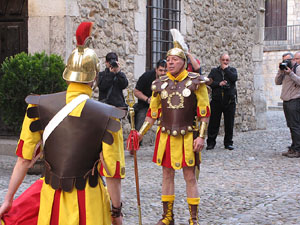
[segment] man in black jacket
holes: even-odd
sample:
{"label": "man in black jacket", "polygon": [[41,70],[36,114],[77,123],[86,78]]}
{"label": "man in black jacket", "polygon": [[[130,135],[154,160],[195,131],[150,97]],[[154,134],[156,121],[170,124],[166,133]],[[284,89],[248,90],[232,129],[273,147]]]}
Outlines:
{"label": "man in black jacket", "polygon": [[121,72],[120,65],[118,61],[118,57],[116,53],[112,52],[111,52],[106,55],[106,63],[105,61],[106,68],[105,70],[99,73],[98,79],[99,97],[99,101],[105,102],[106,103],[117,107],[126,108],[127,106],[124,99],[123,90],[124,89],[128,86],[128,81],[125,74]]}
{"label": "man in black jacket", "polygon": [[210,150],[214,148],[216,143],[216,138],[218,134],[219,130],[222,113],[224,114],[224,122],[225,130],[224,145],[226,149],[230,150],[234,150],[233,143],[233,135],[234,119],[236,107],[236,101],[237,93],[235,84],[237,80],[237,70],[234,68],[229,66],[230,58],[228,54],[221,54],[220,61],[221,65],[217,68],[213,68],[207,78],[211,78],[213,81],[211,85],[212,91],[210,106],[211,106],[211,114],[208,129],[207,150]]}
{"label": "man in black jacket", "polygon": [[136,86],[134,90],[134,94],[138,99],[138,103],[134,106],[136,115],[135,116],[135,125],[136,131],[140,129],[145,119],[149,106],[151,98],[152,93],[151,86],[152,82],[160,76],[161,76],[165,75],[167,71],[166,66],[166,60],[164,59],[160,59],[157,63],[155,69],[148,71],[147,71],[141,75],[141,76],[138,80]]}

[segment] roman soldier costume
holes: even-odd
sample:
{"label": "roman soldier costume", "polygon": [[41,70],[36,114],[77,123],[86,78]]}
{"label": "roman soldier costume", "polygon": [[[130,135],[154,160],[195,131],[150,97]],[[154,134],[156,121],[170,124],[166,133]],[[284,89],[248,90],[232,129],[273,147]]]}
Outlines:
{"label": "roman soldier costume", "polygon": [[66,81],[70,82],[66,92],[44,95],[31,95],[26,98],[28,105],[17,149],[17,155],[28,160],[35,160],[42,148],[45,164],[45,177],[35,183],[22,195],[15,201],[11,210],[2,217],[4,225],[15,224],[29,225],[34,224],[65,224],[107,225],[111,223],[111,213],[109,196],[99,172],[102,163],[100,159],[102,148],[102,141],[109,145],[114,143],[113,133],[119,131],[121,127],[120,122],[116,120],[126,116],[124,111],[91,99],[92,91],[90,83],[94,81],[99,70],[99,64],[96,52],[88,47],[93,23],[89,22],[82,22],[76,32],[77,46],[69,57],[63,76]]}
{"label": "roman soldier costume", "polygon": [[[153,158],[153,162],[159,165],[176,170],[186,167],[194,167],[199,166],[200,160],[200,153],[195,154],[193,150],[193,142],[195,138],[199,136],[203,138],[208,124],[202,121],[199,127],[199,122],[202,117],[209,117],[210,113],[209,99],[206,84],[209,80],[197,73],[190,73],[184,68],[179,75],[175,77],[169,72],[164,76],[157,78],[152,84],[152,88],[153,92],[147,117],[158,120],[158,127]],[[163,214],[157,225],[174,225],[173,206],[175,195],[162,195],[163,210]],[[201,198],[186,198],[189,205],[190,215],[189,224],[194,225],[198,225],[198,205]],[[186,57],[181,45],[176,41],[174,41],[174,47],[168,51],[167,56],[178,56],[187,62]],[[139,132],[143,136],[151,126],[149,122],[145,121]]]}

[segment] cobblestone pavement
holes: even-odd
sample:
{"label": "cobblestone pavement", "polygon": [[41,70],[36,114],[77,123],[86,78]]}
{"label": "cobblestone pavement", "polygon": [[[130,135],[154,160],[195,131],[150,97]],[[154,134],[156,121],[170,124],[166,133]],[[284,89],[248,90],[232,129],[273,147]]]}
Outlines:
{"label": "cobblestone pavement", "polygon": [[[279,111],[271,111],[267,112],[268,120],[268,130],[261,130],[237,133],[234,137],[235,150],[229,151],[224,149],[222,143],[222,136],[218,137],[218,144],[214,150],[203,150],[200,178],[198,183],[201,197],[201,203],[199,215],[200,224],[261,224],[265,225],[274,224],[300,224],[300,158],[292,159],[281,156],[282,151],[287,151],[287,147],[290,143],[290,135],[285,123],[283,112]],[[161,216],[162,210],[160,201],[161,181],[161,168],[152,163],[153,147],[142,147],[138,153],[142,218],[144,225],[154,225]],[[124,211],[124,225],[138,225],[138,215],[135,191],[135,183],[133,165],[133,159],[126,151],[126,177],[123,181],[122,192]],[[176,197],[174,205],[175,220],[177,225],[188,224],[188,210],[186,202],[185,185],[181,171],[177,171],[175,176],[176,182],[175,191]],[[0,202],[2,202],[7,188],[7,183],[13,167],[14,157],[0,156]],[[27,176],[25,180],[17,194],[18,195],[38,178],[35,176]]]}

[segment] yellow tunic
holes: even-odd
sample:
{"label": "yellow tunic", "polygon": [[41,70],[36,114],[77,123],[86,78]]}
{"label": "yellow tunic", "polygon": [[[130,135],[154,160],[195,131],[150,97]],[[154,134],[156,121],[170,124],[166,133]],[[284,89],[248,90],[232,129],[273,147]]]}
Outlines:
{"label": "yellow tunic", "polygon": [[113,144],[109,145],[103,142],[102,153],[103,151],[103,158],[104,160],[108,170],[109,170],[109,175],[106,170],[105,170],[102,165],[100,169],[100,174],[103,176],[107,177],[120,178],[124,178],[125,176],[125,161],[124,150],[123,135],[122,126],[121,128],[118,132],[114,132],[112,133],[114,140]]}
{"label": "yellow tunic", "polygon": [[[58,224],[65,225],[77,225],[81,224],[92,225],[106,225],[111,224],[110,207],[110,201],[106,187],[103,184],[100,178],[98,184],[94,189],[87,184],[83,192],[83,199],[84,205],[80,207],[85,209],[85,214],[86,222],[80,221],[79,210],[79,201],[78,196],[82,196],[82,194],[78,194],[78,190],[74,187],[71,192],[67,192],[61,191],[58,202],[59,202],[59,207]],[[25,115],[17,151],[17,155],[25,159],[31,160],[36,154],[34,150],[37,143],[41,140],[42,132],[31,132],[29,126],[34,119],[30,119]],[[43,182],[40,195],[40,207],[37,222],[38,225],[49,225],[50,223],[55,197],[56,190],[55,190],[49,185]],[[76,97],[81,94],[87,94],[91,97],[92,90],[89,86],[77,83],[71,83],[68,88],[66,98],[67,103]],[[86,101],[84,101],[73,110],[69,115],[79,117]],[[27,106],[31,108],[31,105]]]}
{"label": "yellow tunic", "polygon": [[[162,165],[163,159],[166,153],[167,148],[169,148],[171,165],[173,169],[181,169],[183,165],[190,166],[195,166],[195,155],[193,151],[193,133],[188,131],[186,135],[181,135],[175,136],[169,135],[165,132],[161,132],[161,128],[159,125],[157,132],[157,137],[156,141],[155,152],[153,160],[157,165]],[[199,118],[204,117],[208,117],[210,113],[209,99],[207,89],[205,84],[200,84],[198,89],[194,93],[197,99],[197,114]],[[161,99],[160,94],[154,95],[154,91],[150,103],[150,114],[151,118],[156,119],[162,115],[163,113],[161,105]],[[188,76],[188,72],[185,70],[175,78],[169,73],[167,73],[169,79],[179,81],[179,82],[183,80]],[[169,138],[169,143],[167,142]]]}

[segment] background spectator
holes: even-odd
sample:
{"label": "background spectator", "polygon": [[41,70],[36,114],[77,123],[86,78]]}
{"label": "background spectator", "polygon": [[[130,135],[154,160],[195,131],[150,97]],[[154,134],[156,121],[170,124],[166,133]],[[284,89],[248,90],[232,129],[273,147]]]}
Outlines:
{"label": "background spectator", "polygon": [[146,72],[140,76],[140,77],[137,82],[136,86],[134,90],[134,94],[138,99],[138,103],[134,105],[135,113],[135,123],[136,131],[140,129],[145,119],[147,111],[148,110],[152,94],[151,85],[154,80],[160,76],[165,75],[167,71],[166,66],[166,60],[164,59],[160,59],[157,63],[156,68]]}
{"label": "background spectator", "polygon": [[300,158],[300,68],[296,62],[296,57],[298,62],[300,57],[299,51],[295,55],[295,60],[292,53],[286,53],[282,55],[283,63],[287,63],[287,66],[280,65],[280,68],[275,78],[275,85],[282,85],[281,98],[283,101],[283,108],[287,124],[290,130],[291,135],[292,143],[287,152],[282,153],[282,155],[291,158]]}
{"label": "background spectator", "polygon": [[120,65],[118,61],[118,57],[116,53],[112,52],[111,52],[106,55],[106,60],[105,64],[106,66],[105,70],[99,73],[98,78],[99,97],[99,101],[118,107],[125,108],[127,108],[124,97],[123,92],[123,91],[128,85],[128,81],[125,74],[121,71]]}
{"label": "background spectator", "polygon": [[214,148],[216,144],[216,138],[218,134],[219,130],[221,117],[223,112],[224,118],[225,134],[224,141],[224,145],[226,149],[230,150],[234,150],[233,143],[233,135],[234,119],[236,107],[237,90],[235,84],[237,80],[237,70],[234,68],[229,66],[230,58],[228,54],[222,54],[220,58],[220,66],[212,69],[208,77],[214,81],[209,85],[212,89],[212,99],[210,103],[211,109],[211,114],[208,129],[207,150],[210,150]]}

